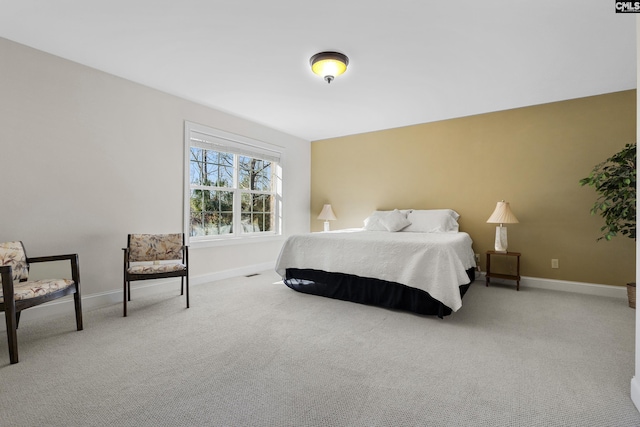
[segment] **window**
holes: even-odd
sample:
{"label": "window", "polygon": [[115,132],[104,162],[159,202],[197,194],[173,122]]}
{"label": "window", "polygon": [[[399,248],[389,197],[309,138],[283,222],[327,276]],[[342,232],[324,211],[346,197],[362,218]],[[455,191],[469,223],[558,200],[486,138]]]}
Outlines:
{"label": "window", "polygon": [[281,174],[280,153],[268,144],[192,123],[185,122],[186,189],[185,224],[186,233],[192,241],[196,241],[280,234],[281,223],[280,218],[280,180]]}

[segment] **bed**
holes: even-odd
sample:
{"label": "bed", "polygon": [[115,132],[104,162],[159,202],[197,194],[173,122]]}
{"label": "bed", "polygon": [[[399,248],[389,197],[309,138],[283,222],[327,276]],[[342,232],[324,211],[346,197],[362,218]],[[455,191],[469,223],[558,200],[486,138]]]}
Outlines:
{"label": "bed", "polygon": [[288,287],[300,292],[412,312],[427,315],[447,316],[461,308],[463,297],[475,277],[475,258],[470,235],[458,230],[458,215],[453,209],[432,210],[376,211],[366,219],[362,228],[296,235],[290,236],[283,246],[276,264],[276,270]]}

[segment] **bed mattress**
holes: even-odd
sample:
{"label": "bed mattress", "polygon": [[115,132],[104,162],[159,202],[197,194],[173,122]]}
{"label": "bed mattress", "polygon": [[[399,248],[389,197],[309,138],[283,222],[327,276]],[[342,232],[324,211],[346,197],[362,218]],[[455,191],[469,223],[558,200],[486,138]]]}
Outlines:
{"label": "bed mattress", "polygon": [[452,310],[457,311],[462,305],[462,294],[460,286],[467,285],[471,282],[468,272],[476,266],[471,237],[465,232],[445,233],[395,233],[380,231],[366,231],[362,229],[350,229],[346,230],[290,236],[285,243],[276,264],[276,270],[284,279],[294,271],[311,271],[345,275],[352,277],[373,279],[386,283],[393,283],[422,291]]}

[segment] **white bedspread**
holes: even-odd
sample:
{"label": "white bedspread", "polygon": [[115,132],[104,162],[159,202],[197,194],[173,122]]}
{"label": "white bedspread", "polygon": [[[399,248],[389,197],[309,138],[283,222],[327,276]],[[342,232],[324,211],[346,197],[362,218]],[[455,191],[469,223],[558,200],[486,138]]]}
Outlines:
{"label": "white bedspread", "polygon": [[288,238],[283,247],[276,265],[276,272],[284,278],[287,268],[312,269],[349,274],[395,282],[424,290],[451,309],[456,312],[462,305],[459,286],[470,282],[465,270],[476,266],[471,237],[466,233],[422,233],[374,231],[365,231],[361,228],[328,232],[295,235]]}

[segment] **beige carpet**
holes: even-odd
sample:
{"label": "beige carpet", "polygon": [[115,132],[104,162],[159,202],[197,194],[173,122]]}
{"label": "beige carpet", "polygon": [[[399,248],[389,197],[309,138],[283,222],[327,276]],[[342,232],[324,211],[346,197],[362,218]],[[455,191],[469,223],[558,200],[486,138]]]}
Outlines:
{"label": "beige carpet", "polygon": [[442,320],[297,293],[277,282],[277,274],[268,272],[250,278],[241,277],[193,287],[188,311],[177,292],[137,299],[134,292],[128,318],[121,318],[121,305],[85,312],[85,331],[75,332],[73,314],[54,320],[32,320],[26,310],[19,329],[20,364],[9,366],[5,332],[0,332],[0,426],[510,426],[640,427],[640,416],[629,398],[630,381],[634,372],[634,312],[623,300],[524,288],[518,293],[511,287],[472,285],[464,299],[462,310]]}

